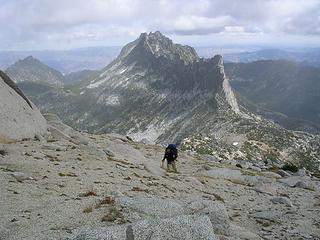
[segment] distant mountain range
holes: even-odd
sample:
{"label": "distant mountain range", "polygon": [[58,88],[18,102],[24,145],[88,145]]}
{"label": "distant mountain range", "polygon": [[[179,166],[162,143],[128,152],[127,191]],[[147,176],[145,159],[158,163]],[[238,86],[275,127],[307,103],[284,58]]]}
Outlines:
{"label": "distant mountain range", "polygon": [[[87,48],[83,48],[67,50],[53,50],[31,51],[0,51],[0,69],[5,69],[16,62],[29,56],[32,56],[47,65],[59,71],[64,74],[68,74],[72,72],[77,72],[88,69],[93,70],[100,70],[116,58],[119,53],[120,53],[121,47],[91,47]],[[320,67],[320,48],[312,49],[269,49],[255,50],[259,47],[244,46],[246,47],[235,46],[227,47],[197,47],[195,48],[200,57],[210,58],[217,54],[222,55],[225,62],[251,62],[259,60],[276,60],[283,59],[304,64],[305,65]]]}
{"label": "distant mountain range", "polygon": [[7,68],[5,71],[16,83],[27,82],[35,82],[43,84],[44,83],[51,85],[57,85],[70,84],[76,82],[80,82],[84,80],[92,78],[101,71],[88,70],[84,70],[77,72],[72,72],[68,74],[63,75],[58,71],[50,67],[31,56],[29,56],[24,59],[19,60],[15,63]]}
{"label": "distant mountain range", "polygon": [[[301,130],[314,133],[320,131],[320,110],[318,104],[320,98],[319,89],[319,84],[320,68],[310,67],[300,63],[296,63],[284,60],[263,60],[250,63],[225,63],[225,70],[232,86],[236,91],[238,100],[249,110],[272,120],[288,129],[297,130]],[[22,88],[26,88],[33,93],[38,92],[38,89],[47,89],[44,83],[51,85],[73,84],[80,86],[87,84],[94,79],[104,75],[105,69],[100,71],[89,70],[85,70],[64,75],[40,62],[40,61],[30,56],[26,58],[18,61],[7,69],[6,72],[15,82],[25,82],[20,84]],[[200,59],[192,49],[189,61],[199,61]],[[37,82],[33,90],[30,81]],[[114,81],[117,81],[118,76],[114,76]],[[81,92],[79,87],[72,87]]]}
{"label": "distant mountain range", "polygon": [[83,48],[67,50],[53,50],[31,51],[0,51],[0,69],[6,69],[17,61],[25,58],[29,56],[33,56],[34,58],[38,59],[45,64],[59,71],[64,74],[68,74],[72,72],[76,72],[81,71],[87,69],[96,70],[100,70],[113,60],[119,53],[122,47],[90,47],[88,48]]}
{"label": "distant mountain range", "polygon": [[[288,128],[313,131],[319,132],[320,128],[320,68],[311,67],[284,60],[267,60],[263,61],[258,61],[250,63],[229,63],[225,64],[226,74],[230,80],[232,87],[241,95],[245,97],[259,107],[256,111],[267,117],[272,118],[277,122]],[[279,116],[279,114],[271,114],[270,111],[285,114],[285,116]]]}
{"label": "distant mountain range", "polygon": [[240,62],[245,63],[252,62],[260,60],[286,60],[304,64],[310,66],[320,67],[320,48],[316,48],[312,49],[294,49],[290,50],[274,49],[267,49],[249,52],[232,53],[228,53],[224,54],[224,59],[229,62]]}

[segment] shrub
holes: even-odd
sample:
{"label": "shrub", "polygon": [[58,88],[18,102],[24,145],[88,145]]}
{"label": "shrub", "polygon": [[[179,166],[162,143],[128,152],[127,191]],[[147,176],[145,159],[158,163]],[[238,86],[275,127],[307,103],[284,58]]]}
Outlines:
{"label": "shrub", "polygon": [[0,155],[4,156],[8,154],[8,152],[6,150],[2,149],[0,149]]}
{"label": "shrub", "polygon": [[83,212],[86,213],[90,213],[94,210],[93,209],[92,207],[88,207],[84,209]]}
{"label": "shrub", "polygon": [[286,163],[281,169],[286,171],[297,172],[299,169],[297,166],[291,163]]}

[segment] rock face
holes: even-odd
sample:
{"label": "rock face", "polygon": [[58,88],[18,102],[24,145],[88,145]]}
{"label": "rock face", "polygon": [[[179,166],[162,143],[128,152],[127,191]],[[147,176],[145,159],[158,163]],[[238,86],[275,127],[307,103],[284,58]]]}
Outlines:
{"label": "rock face", "polygon": [[23,138],[32,138],[38,134],[40,135],[46,132],[46,121],[43,117],[38,109],[28,100],[14,83],[10,79],[4,72],[0,72],[0,134],[0,138],[6,139],[10,139],[19,140]]}
{"label": "rock face", "polygon": [[63,84],[64,78],[61,73],[54,69],[49,67],[31,56],[26,58],[18,61],[10,67],[6,69],[6,73],[17,83],[26,81],[35,82],[45,82],[54,85],[59,85]]}

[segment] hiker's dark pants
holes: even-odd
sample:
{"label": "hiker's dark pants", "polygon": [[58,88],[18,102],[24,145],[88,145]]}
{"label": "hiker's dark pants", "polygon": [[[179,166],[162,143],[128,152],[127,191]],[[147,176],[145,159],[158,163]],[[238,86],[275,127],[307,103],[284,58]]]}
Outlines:
{"label": "hiker's dark pants", "polygon": [[172,169],[172,171],[177,172],[177,170],[175,160],[167,160],[167,171],[171,171],[171,167]]}

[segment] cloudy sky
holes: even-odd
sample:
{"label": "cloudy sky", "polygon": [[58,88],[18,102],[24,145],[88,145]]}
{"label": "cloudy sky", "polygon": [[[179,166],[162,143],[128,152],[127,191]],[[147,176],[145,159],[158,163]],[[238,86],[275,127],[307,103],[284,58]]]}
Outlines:
{"label": "cloudy sky", "polygon": [[140,33],[158,30],[179,42],[196,46],[209,46],[235,44],[253,44],[271,46],[315,46],[320,47],[320,0],[0,0],[0,49],[58,49],[91,46],[120,46],[138,37]]}

